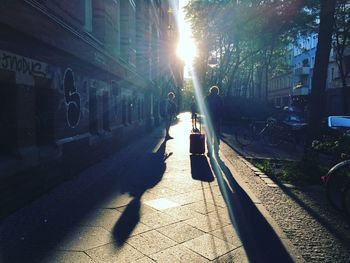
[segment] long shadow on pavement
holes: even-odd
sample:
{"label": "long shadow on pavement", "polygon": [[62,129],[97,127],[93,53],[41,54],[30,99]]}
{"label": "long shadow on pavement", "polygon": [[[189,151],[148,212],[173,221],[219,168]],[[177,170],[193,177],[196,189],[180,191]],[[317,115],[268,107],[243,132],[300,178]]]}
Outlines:
{"label": "long shadow on pavement", "polygon": [[161,180],[166,169],[166,165],[165,160],[170,157],[173,153],[165,154],[166,144],[166,139],[160,146],[156,153],[153,153],[146,156],[139,161],[130,172],[130,175],[125,177],[125,180],[121,182],[121,193],[128,193],[135,198],[128,204],[123,213],[115,225],[112,232],[115,243],[117,246],[121,246],[128,238],[140,220],[140,216],[141,198],[145,191],[155,186]]}
{"label": "long shadow on pavement", "polygon": [[210,158],[210,163],[217,178],[221,192],[228,207],[230,217],[236,231],[240,238],[250,262],[294,262],[272,228],[260,212],[246,193],[235,180],[229,169],[217,154],[216,158]]}
{"label": "long shadow on pavement", "polygon": [[196,180],[207,182],[211,182],[214,181],[214,177],[206,157],[202,155],[190,155],[191,167],[191,171],[192,177],[195,181]]}
{"label": "long shadow on pavement", "polygon": [[[166,141],[162,144],[156,153],[145,153],[145,149],[153,149],[156,143],[156,139],[139,144],[135,144],[137,148],[142,147],[142,151],[136,151],[139,155],[135,156],[135,151],[130,151],[125,155],[117,155],[115,162],[120,163],[114,165],[112,170],[102,170],[98,169],[108,169],[102,166],[97,166],[82,176],[78,176],[73,180],[66,183],[64,187],[59,187],[57,193],[51,194],[14,214],[11,219],[0,222],[0,262],[51,262],[52,251],[58,249],[80,251],[85,250],[90,244],[84,244],[83,239],[79,244],[85,248],[71,248],[71,238],[75,239],[74,234],[82,227],[90,227],[84,224],[85,220],[97,214],[112,199],[116,199],[123,193],[128,193],[135,198],[129,204],[113,229],[113,235],[116,245],[122,244],[127,238],[139,221],[138,215],[140,207],[140,198],[146,190],[156,185],[161,179],[165,170],[165,161],[171,154],[165,155]],[[78,234],[84,239],[84,232]],[[126,220],[130,215],[134,215],[130,220]],[[67,244],[62,242],[68,240]],[[124,161],[119,162],[119,158]]]}

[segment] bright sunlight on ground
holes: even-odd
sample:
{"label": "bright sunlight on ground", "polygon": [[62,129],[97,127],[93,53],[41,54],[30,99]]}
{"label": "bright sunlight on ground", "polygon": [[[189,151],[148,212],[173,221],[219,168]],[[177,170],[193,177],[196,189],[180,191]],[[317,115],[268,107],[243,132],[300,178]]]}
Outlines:
{"label": "bright sunlight on ground", "polygon": [[188,71],[191,65],[196,54],[196,47],[192,38],[190,25],[185,21],[185,13],[183,9],[183,7],[187,4],[188,0],[180,0],[179,3],[180,11],[178,15],[179,17],[179,27],[180,37],[179,44],[177,50],[177,54],[185,63],[185,76]]}

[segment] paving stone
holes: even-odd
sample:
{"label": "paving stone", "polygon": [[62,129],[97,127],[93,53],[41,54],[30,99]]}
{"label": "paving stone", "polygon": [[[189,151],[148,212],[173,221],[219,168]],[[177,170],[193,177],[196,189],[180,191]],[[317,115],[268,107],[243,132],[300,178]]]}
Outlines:
{"label": "paving stone", "polygon": [[225,254],[234,249],[234,246],[222,240],[215,237],[215,236],[208,234],[206,234],[196,238],[188,241],[182,244],[185,246],[210,260],[213,260]]}
{"label": "paving stone", "polygon": [[119,219],[122,214],[122,213],[114,209],[99,209],[93,214],[86,218],[84,220],[80,225],[87,226],[98,227],[102,227],[107,230],[111,232],[113,228]]}
{"label": "paving stone", "polygon": [[261,178],[270,178],[265,174],[259,174],[258,176]]}
{"label": "paving stone", "polygon": [[276,184],[269,184],[268,182],[267,186],[274,188],[278,188],[280,187]]}
{"label": "paving stone", "polygon": [[142,258],[136,261],[136,263],[154,263],[155,261],[151,259],[150,258],[145,256],[145,257]]}
{"label": "paving stone", "polygon": [[207,198],[209,195],[209,197],[214,196],[221,196],[222,194],[219,186],[217,185],[211,185],[207,188],[203,188],[204,196],[203,198]]}
{"label": "paving stone", "polygon": [[180,245],[175,246],[167,249],[151,256],[156,262],[163,263],[169,263],[167,262],[175,263],[194,262],[199,263],[204,262],[208,262],[208,260],[180,244]]}
{"label": "paving stone", "polygon": [[163,250],[172,246],[176,245],[176,242],[163,235],[157,231],[156,230],[152,230],[132,237],[127,240],[127,243],[134,247],[135,248],[142,253],[149,256]]}
{"label": "paving stone", "polygon": [[211,216],[199,214],[200,215],[197,215],[193,218],[184,221],[184,222],[192,226],[205,232],[210,232],[217,229],[221,228],[229,224],[218,219],[218,217],[214,215],[211,215]]}
{"label": "paving stone", "polygon": [[87,255],[83,252],[72,252],[66,251],[68,252],[58,252],[41,261],[41,262],[56,263],[94,263],[94,261]]}
{"label": "paving stone", "polygon": [[228,225],[224,227],[211,232],[209,233],[220,239],[231,244],[236,248],[242,245],[241,241],[237,234],[232,225]]}
{"label": "paving stone", "polygon": [[136,226],[130,234],[130,236],[138,235],[138,234],[146,232],[151,230],[153,229],[148,226],[140,222],[138,222]]}
{"label": "paving stone", "polygon": [[163,210],[163,212],[170,216],[179,220],[184,220],[192,218],[198,213],[194,211],[187,206],[178,206],[176,207]]}
{"label": "paving stone", "polygon": [[133,199],[133,197],[128,194],[124,194],[120,195],[121,194],[117,194],[112,198],[111,198],[102,204],[101,203],[101,208],[116,208],[128,205]]}
{"label": "paving stone", "polygon": [[146,225],[154,229],[167,225],[177,222],[178,220],[164,213],[156,211],[156,212],[146,214],[141,216],[140,221]]}
{"label": "paving stone", "polygon": [[217,207],[213,212],[208,213],[209,218],[213,221],[218,221],[222,224],[224,225],[231,224],[231,220],[229,216],[228,211],[226,208]]}
{"label": "paving stone", "polygon": [[173,224],[157,229],[159,232],[177,242],[178,243],[182,243],[186,241],[197,237],[204,234],[205,233],[183,222],[179,222],[174,224]]}
{"label": "paving stone", "polygon": [[137,250],[131,246],[127,244],[124,244],[120,247],[115,244],[111,243],[89,250],[85,252],[96,262],[106,263],[123,262],[135,262],[135,261],[144,257],[144,255]]}
{"label": "paving stone", "polygon": [[63,240],[58,247],[60,250],[79,251],[83,251],[99,246],[106,244],[111,242],[111,235],[108,231],[101,227],[80,227],[76,229],[73,229],[67,239]]}
{"label": "paving stone", "polygon": [[189,208],[199,213],[203,214],[207,214],[215,210],[215,206],[211,203],[207,202],[201,200],[191,204],[189,204],[183,207]]}
{"label": "paving stone", "polygon": [[248,167],[255,172],[261,172],[261,170],[251,165],[251,166]]}
{"label": "paving stone", "polygon": [[[141,203],[139,211],[139,214],[140,216],[145,215],[149,213],[153,213],[157,211],[156,209],[152,208],[144,203]],[[127,207],[128,206],[125,206],[117,208],[118,211],[123,213]]]}
{"label": "paving stone", "polygon": [[156,199],[145,201],[144,203],[153,208],[154,208],[158,210],[163,210],[165,209],[174,207],[179,206],[179,204],[172,201],[166,198],[158,198],[160,199]]}
{"label": "paving stone", "polygon": [[142,202],[144,202],[150,200],[151,200],[159,198],[157,195],[152,193],[152,192],[147,191],[144,193],[143,194],[141,198]]}
{"label": "paving stone", "polygon": [[246,253],[243,247],[242,247],[235,249],[213,261],[213,262],[218,263],[230,263],[234,262],[245,263],[249,263],[249,261]]}
{"label": "paving stone", "polygon": [[214,206],[218,206],[224,208],[228,207],[227,206],[226,202],[225,201],[222,196],[210,196],[210,198],[207,198],[206,201],[213,204]]}
{"label": "paving stone", "polygon": [[194,192],[186,193],[174,196],[170,196],[169,199],[181,205],[183,205],[195,202],[203,199],[203,193],[199,191]]}
{"label": "paving stone", "polygon": [[156,196],[157,198],[166,197],[173,195],[177,195],[179,193],[167,187],[166,184],[162,183],[159,184],[155,187],[148,190],[147,191],[147,192],[152,194]]}
{"label": "paving stone", "polygon": [[264,175],[266,174],[262,172],[259,172],[255,171],[254,173],[259,176]]}

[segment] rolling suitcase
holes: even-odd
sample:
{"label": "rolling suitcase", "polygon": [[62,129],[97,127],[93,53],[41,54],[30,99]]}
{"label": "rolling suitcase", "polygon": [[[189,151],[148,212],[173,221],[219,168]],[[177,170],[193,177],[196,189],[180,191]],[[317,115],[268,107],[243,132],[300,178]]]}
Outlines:
{"label": "rolling suitcase", "polygon": [[197,117],[195,114],[195,120],[194,125],[192,128],[192,130],[190,136],[190,153],[193,154],[204,154],[205,152],[205,134],[201,133],[201,122],[200,125],[200,129],[198,130],[196,126],[197,124]]}

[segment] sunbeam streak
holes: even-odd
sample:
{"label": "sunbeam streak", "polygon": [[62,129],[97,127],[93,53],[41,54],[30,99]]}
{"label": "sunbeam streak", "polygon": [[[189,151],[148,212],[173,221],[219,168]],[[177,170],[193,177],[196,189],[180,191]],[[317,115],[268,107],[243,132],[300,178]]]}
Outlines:
{"label": "sunbeam streak", "polygon": [[[195,53],[195,49],[188,48],[190,44],[184,42],[185,44],[184,48],[188,47],[186,52],[190,52],[192,54],[187,54],[186,66],[190,74],[194,89],[195,98],[197,106],[201,116],[202,116],[201,121],[204,122],[204,129],[206,134],[207,140],[207,147],[213,149],[213,141],[209,139],[212,138],[215,133],[212,123],[209,117],[208,110],[205,105],[204,100],[203,88],[202,88],[196,72],[193,65],[192,61]],[[240,239],[241,239],[240,230],[237,224],[234,212],[232,209],[233,206],[230,202],[229,194],[227,188],[224,186],[227,185],[224,181],[222,174],[223,174],[219,163],[220,159],[218,153],[211,156],[211,165],[214,173],[217,177],[218,183],[222,192],[224,199],[227,203],[228,211],[233,225]],[[190,37],[191,33],[189,25],[187,25],[187,29],[185,29],[190,31],[185,33],[189,35]],[[177,22],[180,23],[179,20],[184,19],[184,16],[178,16]],[[182,23],[186,23],[186,21],[181,21]],[[191,37],[191,43],[193,43],[193,41]],[[180,29],[184,27],[179,27]],[[209,89],[209,87],[206,88]]]}

